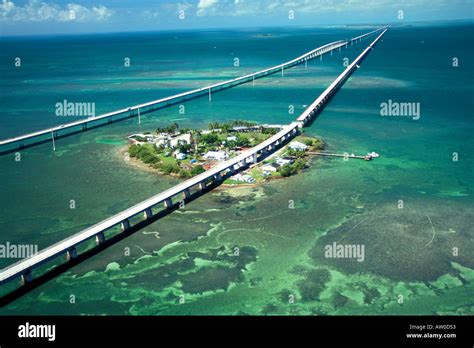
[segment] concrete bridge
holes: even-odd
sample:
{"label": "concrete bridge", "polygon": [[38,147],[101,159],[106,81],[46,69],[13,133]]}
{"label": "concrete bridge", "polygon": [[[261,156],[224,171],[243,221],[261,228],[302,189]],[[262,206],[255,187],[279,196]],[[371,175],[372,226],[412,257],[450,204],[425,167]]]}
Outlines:
{"label": "concrete bridge", "polygon": [[[346,80],[359,65],[369,52],[385,33],[389,28],[384,28],[381,34],[379,34],[375,40],[342,72],[331,84],[297,119],[298,122],[301,122],[305,125],[311,122],[316,114],[324,107],[326,103],[338,89]],[[355,38],[354,40],[359,40],[359,38]]]}
{"label": "concrete bridge", "polygon": [[303,127],[308,124],[315,112],[319,111],[327,101],[327,97],[334,93],[347,78],[357,65],[369,52],[386,31],[385,28],[382,33],[358,56],[356,60],[341,73],[336,79],[295,121],[285,126],[276,134],[260,144],[202,173],[102,221],[42,250],[29,258],[23,259],[7,267],[0,271],[0,286],[19,277],[24,285],[34,281],[32,271],[49,261],[65,255],[67,262],[72,262],[79,257],[78,248],[91,240],[95,240],[97,247],[106,242],[104,232],[119,226],[123,234],[134,228],[133,221],[139,219],[151,222],[157,216],[171,209],[180,202],[189,200],[192,194],[200,191],[205,192],[209,186],[220,184],[225,178],[231,176],[252,164],[260,161],[296,136]]}
{"label": "concrete bridge", "polygon": [[368,36],[383,29],[377,29],[373,31],[349,40],[343,40],[330,43],[312,50],[294,59],[276,66],[265,69],[257,72],[182,93],[141,104],[128,107],[119,110],[61,125],[3,140],[0,140],[0,155],[13,152],[25,148],[51,141],[55,150],[55,139],[85,131],[119,121],[135,117],[141,122],[140,117],[144,114],[184,102],[193,99],[204,96],[208,96],[210,102],[212,99],[212,93],[237,86],[252,81],[252,83],[256,80],[280,72],[283,76],[285,70],[308,61],[324,55],[342,47],[347,47],[349,42],[351,43],[359,41]]}

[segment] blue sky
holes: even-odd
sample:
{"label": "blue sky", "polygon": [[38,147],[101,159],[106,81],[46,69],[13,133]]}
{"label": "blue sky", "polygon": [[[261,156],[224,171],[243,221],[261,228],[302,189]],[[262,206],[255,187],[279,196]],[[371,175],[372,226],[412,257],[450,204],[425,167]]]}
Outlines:
{"label": "blue sky", "polygon": [[[161,0],[0,0],[0,35],[18,35],[101,32],[209,28],[305,25],[313,26],[337,24],[380,23],[442,20],[469,19],[474,18],[474,0],[314,0],[181,0],[175,1]],[[399,11],[403,11],[403,20],[399,19]]]}

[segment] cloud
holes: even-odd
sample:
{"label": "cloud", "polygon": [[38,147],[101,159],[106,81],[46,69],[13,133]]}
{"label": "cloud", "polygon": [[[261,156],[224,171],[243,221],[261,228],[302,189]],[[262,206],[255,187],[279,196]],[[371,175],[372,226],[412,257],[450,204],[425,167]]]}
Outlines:
{"label": "cloud", "polygon": [[204,0],[198,0],[196,16],[217,16],[221,15],[230,16],[239,16],[276,15],[286,13],[290,10],[300,13],[309,15],[314,14],[337,13],[343,12],[352,13],[368,13],[385,10],[392,11],[398,9],[407,9],[415,7],[422,8],[426,7],[433,8],[441,8],[451,6],[455,3],[458,5],[468,4],[470,0],[418,0],[416,1],[410,0],[305,0]]}
{"label": "cloud", "polygon": [[19,22],[42,22],[46,21],[67,22],[80,22],[103,21],[110,17],[114,12],[104,6],[93,6],[89,8],[75,3],[70,3],[62,7],[53,3],[41,2],[38,0],[30,0],[23,6],[16,6],[12,0],[2,0],[0,7],[0,20],[4,21]]}
{"label": "cloud", "polygon": [[197,6],[198,9],[196,13],[199,16],[203,16],[209,13],[209,12],[213,13],[216,8],[215,5],[216,5],[220,2],[217,0],[199,0],[199,2]]}

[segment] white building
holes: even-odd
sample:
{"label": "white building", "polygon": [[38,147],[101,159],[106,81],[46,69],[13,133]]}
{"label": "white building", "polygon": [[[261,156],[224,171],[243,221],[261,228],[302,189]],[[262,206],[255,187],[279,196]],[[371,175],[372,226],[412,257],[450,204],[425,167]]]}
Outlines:
{"label": "white building", "polygon": [[229,141],[237,141],[237,137],[235,136],[228,136],[226,140]]}
{"label": "white building", "polygon": [[289,158],[277,158],[276,161],[277,164],[281,166],[289,164],[291,164],[295,161],[293,159]]}
{"label": "white building", "polygon": [[144,142],[140,140],[143,140],[150,143],[154,142],[155,138],[155,136],[148,134],[136,133],[138,134],[133,134],[129,136],[128,137],[128,138],[133,140],[137,143],[142,143]]}
{"label": "white building", "polygon": [[295,150],[306,151],[308,148],[308,146],[302,143],[297,141],[294,141],[290,143],[288,147],[293,150]]}
{"label": "white building", "polygon": [[233,176],[232,179],[241,182],[250,183],[254,183],[255,181],[255,180],[251,175],[245,174],[243,175],[239,173]]}
{"label": "white building", "polygon": [[279,165],[275,163],[271,163],[273,164],[268,164],[264,165],[261,167],[262,171],[275,172],[277,171],[280,166],[281,165]]}
{"label": "white building", "polygon": [[191,144],[191,135],[190,133],[186,133],[177,136],[170,139],[170,146],[174,148],[175,147],[176,147],[181,143]]}
{"label": "white building", "polygon": [[181,152],[177,153],[176,152],[175,156],[177,160],[183,160],[187,158],[187,155],[183,153],[179,153]]}
{"label": "white building", "polygon": [[254,183],[255,181],[255,180],[251,175],[245,174],[246,175],[242,175],[242,180],[247,183]]}
{"label": "white building", "polygon": [[227,153],[228,152],[222,151],[224,150],[221,150],[217,151],[208,151],[203,157],[208,160],[216,160],[220,161],[225,160],[229,157]]}
{"label": "white building", "polygon": [[171,137],[167,135],[161,135],[156,138],[155,139],[155,146],[158,147],[162,146],[165,147],[169,147],[169,145]]}

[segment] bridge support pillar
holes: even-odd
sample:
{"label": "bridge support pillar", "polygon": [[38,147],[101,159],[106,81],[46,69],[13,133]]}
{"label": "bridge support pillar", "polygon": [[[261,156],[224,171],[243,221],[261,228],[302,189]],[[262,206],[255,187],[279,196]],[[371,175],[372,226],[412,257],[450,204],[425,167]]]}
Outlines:
{"label": "bridge support pillar", "polygon": [[26,284],[31,282],[32,280],[32,275],[31,270],[26,270],[21,276],[21,283],[22,285],[26,285]]}
{"label": "bridge support pillar", "polygon": [[66,254],[66,260],[69,261],[77,257],[77,249],[74,247],[73,247],[69,249]]}
{"label": "bridge support pillar", "polygon": [[220,173],[218,173],[214,175],[215,181],[221,181],[222,179],[222,177]]}
{"label": "bridge support pillar", "polygon": [[183,189],[182,196],[183,194],[183,199],[188,199],[191,195],[190,191],[189,189],[185,189],[184,191]]}
{"label": "bridge support pillar", "polygon": [[206,186],[205,182],[200,182],[199,184],[199,188],[200,190],[204,190],[206,187]]}
{"label": "bridge support pillar", "polygon": [[55,140],[55,133],[53,132],[51,132],[51,136],[53,148],[53,151],[56,151]]}
{"label": "bridge support pillar", "polygon": [[172,199],[170,198],[168,198],[164,200],[164,207],[167,208],[171,208],[172,206]]}
{"label": "bridge support pillar", "polygon": [[151,218],[153,215],[151,207],[146,209],[145,208],[144,214],[144,218],[147,219]]}
{"label": "bridge support pillar", "polygon": [[101,233],[98,233],[95,237],[96,244],[98,245],[102,244],[105,240],[105,237],[103,232],[99,232]]}
{"label": "bridge support pillar", "polygon": [[124,231],[128,230],[130,227],[130,223],[128,219],[121,222],[121,230]]}
{"label": "bridge support pillar", "polygon": [[252,155],[252,161],[253,163],[257,163],[257,154],[256,153]]}

